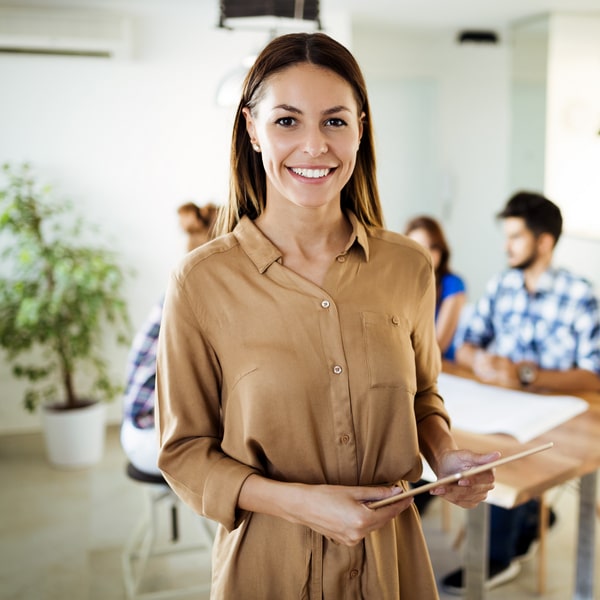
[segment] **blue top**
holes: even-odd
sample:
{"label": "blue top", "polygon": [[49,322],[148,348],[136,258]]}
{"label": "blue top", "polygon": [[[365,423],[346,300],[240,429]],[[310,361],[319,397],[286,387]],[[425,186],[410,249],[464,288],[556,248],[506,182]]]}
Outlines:
{"label": "blue top", "polygon": [[[444,301],[446,299],[458,293],[465,292],[466,288],[465,284],[461,277],[452,273],[448,273],[443,276],[441,282],[441,294],[438,302],[436,306],[435,318],[437,318],[440,307]],[[443,358],[450,360],[454,360],[457,341],[456,333],[451,343],[447,350],[443,354]]]}
{"label": "blue top", "polygon": [[565,370],[577,367],[600,374],[600,310],[591,285],[588,281],[562,268],[550,268],[540,277],[536,291],[530,294],[525,286],[523,271],[515,269],[509,269],[493,278],[488,285],[485,293],[476,306],[465,333],[464,341],[482,348],[492,348],[497,355],[507,357],[513,362],[532,361],[544,369]]}

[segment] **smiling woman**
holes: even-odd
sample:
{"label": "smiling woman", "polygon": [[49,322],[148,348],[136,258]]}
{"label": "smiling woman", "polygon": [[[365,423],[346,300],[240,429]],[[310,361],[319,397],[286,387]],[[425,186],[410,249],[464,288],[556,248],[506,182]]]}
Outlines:
{"label": "smiling woman", "polygon": [[[157,393],[160,440],[159,466],[175,491],[198,512],[220,523],[214,550],[212,598],[251,600],[369,598],[392,600],[432,600],[438,597],[420,522],[410,498],[373,511],[365,503],[391,496],[401,490],[393,482],[419,479],[422,453],[439,477],[497,458],[497,453],[482,456],[456,447],[436,384],[441,362],[434,329],[435,286],[430,254],[406,237],[384,230],[377,188],[369,103],[362,73],[349,51],[325,34],[288,34],[272,40],[258,57],[246,79],[235,119],[232,145],[230,198],[221,220],[221,236],[189,255],[172,274],[165,302],[158,354]],[[433,490],[459,506],[472,507],[482,501],[493,484],[493,473],[487,472]]]}
{"label": "smiling woman", "polygon": [[[299,206],[331,208],[339,213],[339,194],[353,173],[362,130],[362,119],[365,114],[360,112],[351,88],[343,78],[328,69],[305,63],[288,68],[272,76],[258,103],[242,110],[253,146],[258,146],[267,178],[267,193],[272,211],[277,203],[290,201]],[[313,88],[315,94],[305,95],[304,90]]]}

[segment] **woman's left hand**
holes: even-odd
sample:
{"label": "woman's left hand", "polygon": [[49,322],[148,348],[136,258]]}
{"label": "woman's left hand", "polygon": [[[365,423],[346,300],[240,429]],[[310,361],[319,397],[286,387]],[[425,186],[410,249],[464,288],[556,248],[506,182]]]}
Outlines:
{"label": "woman's left hand", "polygon": [[[495,477],[493,469],[462,479],[455,483],[439,486],[430,491],[432,495],[442,496],[447,500],[463,508],[473,508],[486,499],[488,492],[494,488]],[[497,452],[486,454],[480,454],[465,450],[453,450],[447,452],[439,463],[438,479],[440,478],[484,464],[488,463],[499,458],[501,453]]]}

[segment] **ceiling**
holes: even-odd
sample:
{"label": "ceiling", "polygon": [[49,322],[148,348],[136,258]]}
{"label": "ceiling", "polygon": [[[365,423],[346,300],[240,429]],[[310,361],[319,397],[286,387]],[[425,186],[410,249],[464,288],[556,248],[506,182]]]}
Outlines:
{"label": "ceiling", "polygon": [[600,15],[600,0],[320,0],[321,14],[325,15],[325,11],[351,11],[354,20],[382,21],[412,28],[453,28],[502,29],[507,27],[513,22],[551,12],[593,12]]}

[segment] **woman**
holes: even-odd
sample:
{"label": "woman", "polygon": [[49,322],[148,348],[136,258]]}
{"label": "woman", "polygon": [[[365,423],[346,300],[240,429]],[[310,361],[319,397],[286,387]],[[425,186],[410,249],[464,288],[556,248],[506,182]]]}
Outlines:
{"label": "woman", "polygon": [[463,280],[451,271],[449,266],[450,250],[441,226],[436,220],[427,216],[420,216],[412,219],[407,225],[405,231],[406,235],[428,249],[431,254],[434,268],[436,283],[436,296],[435,319],[437,340],[444,359],[454,360],[455,348],[455,336],[462,311],[466,301],[465,285]]}
{"label": "woman", "polygon": [[[235,120],[232,145],[230,202],[222,216],[223,235],[189,255],[173,275],[168,288],[158,357],[159,466],[176,492],[198,512],[220,523],[213,553],[212,598],[255,600],[363,598],[425,600],[438,596],[417,512],[409,498],[374,511],[364,502],[396,494],[421,473],[421,450],[439,476],[494,459],[498,453],[482,456],[456,448],[436,385],[440,364],[432,318],[435,296],[430,254],[406,237],[384,231],[376,183],[370,112],[364,81],[354,58],[343,46],[321,33],[278,36],[261,52],[245,81]],[[488,472],[457,485],[438,488],[437,493],[464,507],[476,506],[493,486],[493,474]]]}

